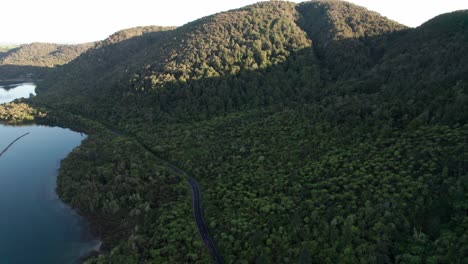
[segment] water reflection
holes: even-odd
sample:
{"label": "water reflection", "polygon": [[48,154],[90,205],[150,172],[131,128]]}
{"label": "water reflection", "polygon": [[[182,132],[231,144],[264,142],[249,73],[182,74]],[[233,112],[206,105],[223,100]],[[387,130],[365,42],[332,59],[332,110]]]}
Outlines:
{"label": "water reflection", "polygon": [[17,84],[0,85],[0,104],[12,101],[15,99],[20,98],[29,98],[31,94],[32,95],[35,95],[35,87],[34,83],[21,83]]}
{"label": "water reflection", "polygon": [[[61,201],[56,193],[56,179],[61,160],[66,157],[71,150],[80,144],[86,135],[62,128],[36,125],[32,124],[17,126],[10,126],[0,123],[0,152],[21,135],[26,135],[14,143],[0,158],[0,263],[28,264],[33,263],[78,263],[80,258],[94,250],[99,250],[101,242],[91,236],[86,221],[68,206]],[[8,102],[20,97],[28,97],[30,93],[34,93],[35,86],[33,82],[6,86],[0,86],[0,103]]]}

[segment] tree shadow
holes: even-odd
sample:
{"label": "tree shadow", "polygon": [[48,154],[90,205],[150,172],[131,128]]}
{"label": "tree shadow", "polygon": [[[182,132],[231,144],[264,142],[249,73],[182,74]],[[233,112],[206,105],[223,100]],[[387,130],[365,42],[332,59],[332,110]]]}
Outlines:
{"label": "tree shadow", "polygon": [[46,74],[52,70],[52,68],[35,66],[13,65],[0,65],[0,83],[11,83],[28,81],[32,81],[36,79],[42,79]]}
{"label": "tree shadow", "polygon": [[[148,123],[167,122],[183,122],[189,120],[199,120],[242,110],[258,107],[291,105],[295,106],[312,105],[325,117],[338,123],[351,121],[356,122],[370,116],[377,119],[387,120],[396,126],[403,126],[426,111],[433,112],[442,111],[447,105],[431,105],[436,95],[444,97],[445,102],[456,101],[456,91],[447,92],[447,88],[455,87],[461,79],[465,84],[467,67],[460,67],[460,59],[443,61],[447,57],[466,57],[468,52],[458,36],[465,31],[459,31],[451,40],[458,49],[446,49],[440,46],[448,40],[435,41],[438,37],[428,34],[420,38],[414,38],[428,27],[377,32],[370,26],[368,31],[361,32],[359,37],[335,37],[337,32],[328,30],[331,26],[329,21],[323,20],[323,9],[311,9],[308,4],[295,7],[300,15],[296,22],[312,42],[310,47],[292,52],[284,61],[264,68],[243,70],[238,73],[215,77],[205,76],[197,79],[168,81],[161,87],[154,87],[151,76],[155,74],[168,74],[154,71],[141,65],[150,65],[155,55],[149,56],[152,48],[167,44],[169,40],[178,36],[172,31],[154,32],[90,50],[68,64],[53,71],[55,77],[49,79],[61,84],[61,92],[52,91],[50,100],[56,100],[65,109],[91,117],[117,122],[127,119],[143,119]],[[39,86],[39,92],[58,85],[53,83],[45,83]],[[132,73],[139,73],[139,82],[128,83]],[[462,114],[451,118],[450,122],[458,122],[464,118]],[[431,118],[442,119],[431,114],[424,122],[431,122]],[[457,109],[463,109],[463,101],[455,104]],[[437,56],[433,56],[431,46],[438,50]],[[465,89],[463,84],[458,84],[457,91]],[[77,77],[70,76],[70,72],[80,73]],[[424,78],[423,72],[432,78]],[[402,72],[400,65],[405,65]]]}

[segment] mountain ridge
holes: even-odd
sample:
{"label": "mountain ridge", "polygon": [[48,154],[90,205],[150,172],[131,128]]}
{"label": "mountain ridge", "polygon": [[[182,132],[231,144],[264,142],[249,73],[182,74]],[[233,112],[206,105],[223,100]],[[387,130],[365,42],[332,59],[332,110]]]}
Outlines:
{"label": "mountain ridge", "polygon": [[58,66],[68,63],[93,46],[93,43],[88,43],[73,45],[46,43],[42,43],[36,42],[35,43],[25,44],[9,50],[6,52],[0,55],[0,79],[20,79],[24,78],[28,79],[35,78],[39,78],[45,74],[49,69]]}
{"label": "mountain ridge", "polygon": [[99,257],[89,259],[88,263],[112,263],[124,260],[128,263],[204,263],[208,261],[191,218],[188,191],[183,179],[167,172],[133,142],[131,134],[153,151],[197,178],[202,192],[204,216],[220,253],[227,263],[241,261],[249,263],[447,263],[461,261],[466,252],[468,226],[466,220],[467,165],[468,101],[466,11],[439,16],[417,28],[408,28],[365,9],[342,1],[320,0],[298,4],[276,1],[260,3],[203,18],[174,29],[158,30],[91,49],[72,62],[55,70],[38,86],[38,95],[30,103],[37,106],[51,105],[55,111],[73,114],[114,126],[128,136],[111,136],[99,129],[63,162],[58,181],[59,196],[92,219],[102,233],[105,249]]}

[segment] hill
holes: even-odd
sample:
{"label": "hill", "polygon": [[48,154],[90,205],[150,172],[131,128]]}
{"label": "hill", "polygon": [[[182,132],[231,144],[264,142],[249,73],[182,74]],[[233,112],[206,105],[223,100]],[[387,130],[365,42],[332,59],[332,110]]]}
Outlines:
{"label": "hill", "polygon": [[92,46],[93,44],[91,43],[75,45],[67,45],[44,43],[31,43],[12,49],[1,59],[0,63],[4,65],[38,66],[41,67],[52,67],[65,64],[77,57]]}
{"label": "hill", "polygon": [[0,56],[2,56],[8,51],[14,48],[18,47],[18,45],[4,44],[0,44]]}
{"label": "hill", "polygon": [[91,47],[94,43],[90,43],[75,45],[66,45],[46,43],[31,43],[12,48],[0,54],[0,71],[1,69],[0,79],[10,79],[19,78],[27,76],[30,77],[42,75],[49,68],[65,64],[69,62]]}
{"label": "hill", "polygon": [[179,262],[206,263],[208,257],[198,236],[191,213],[189,190],[183,179],[164,168],[141,145],[190,173],[200,182],[205,217],[220,253],[227,263],[458,263],[466,256],[468,223],[466,219],[468,179],[466,139],[468,135],[467,11],[441,15],[415,29],[410,29],[364,8],[343,1],[319,0],[297,4],[280,1],[264,2],[200,19],[178,28],[159,28],[127,38],[111,38],[93,47],[73,61],[55,70],[38,86],[38,95],[30,104],[47,107],[62,116],[78,115],[83,118],[69,119],[73,126],[93,128],[89,138],[63,162],[58,181],[58,190],[61,197],[88,217],[104,239],[105,250],[99,257],[90,259],[89,263],[142,263]]}
{"label": "hill", "polygon": [[[119,79],[121,75],[130,70],[134,62],[143,63],[147,58],[148,49],[143,48],[149,45],[152,45],[165,35],[167,31],[173,29],[173,27],[146,26],[148,27],[139,27],[122,30],[113,34],[106,39],[98,42],[90,49],[75,60],[62,67],[55,69],[51,74],[50,80],[61,82],[62,78],[66,82],[73,81],[60,91],[64,92],[66,88],[68,93],[75,91],[83,92],[83,89],[89,89],[97,85],[107,86]],[[52,83],[47,83],[41,86],[47,88],[56,86]],[[71,78],[70,73],[79,73],[79,78]],[[138,59],[133,58],[138,55]]]}

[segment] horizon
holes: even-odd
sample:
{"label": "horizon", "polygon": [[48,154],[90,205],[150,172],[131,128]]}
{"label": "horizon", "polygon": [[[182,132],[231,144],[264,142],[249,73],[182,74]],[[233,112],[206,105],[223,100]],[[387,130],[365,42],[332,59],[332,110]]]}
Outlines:
{"label": "horizon", "polygon": [[[163,4],[161,9],[158,4],[147,0],[135,0],[131,5],[123,0],[117,0],[108,5],[103,2],[94,3],[90,0],[84,0],[74,6],[72,12],[69,5],[65,5],[57,0],[44,0],[39,3],[32,0],[24,0],[19,3],[11,1],[4,4],[6,10],[13,10],[22,9],[21,15],[28,18],[3,30],[4,31],[0,38],[0,45],[15,45],[26,44],[35,42],[65,44],[75,44],[99,41],[120,30],[134,27],[154,25],[163,26],[181,26],[192,21],[217,13],[239,8],[262,1],[251,0],[211,1],[205,0],[194,2],[183,0],[176,0]],[[468,1],[464,2],[457,0],[446,0],[442,2],[435,0],[424,1],[386,0],[379,1],[369,0],[346,0],[352,3],[376,12],[390,19],[410,27],[416,27],[438,15],[459,10],[468,9]],[[17,11],[8,13],[0,17],[0,23],[12,25],[18,15]],[[300,3],[305,1],[295,0],[290,2]],[[24,10],[24,6],[31,7]],[[56,23],[60,20],[64,23]]]}

